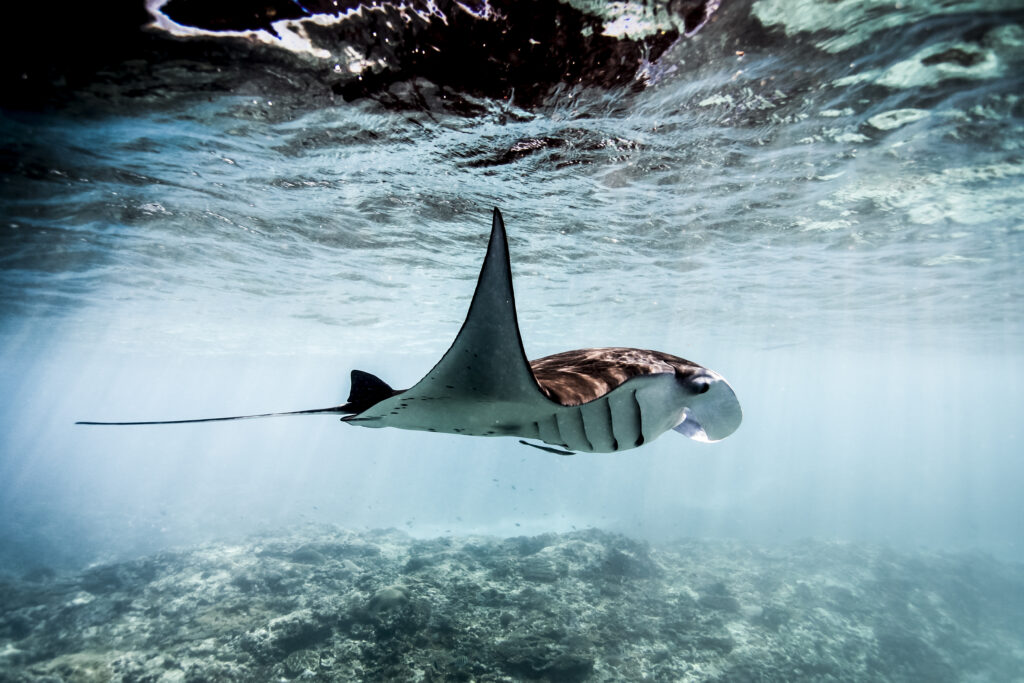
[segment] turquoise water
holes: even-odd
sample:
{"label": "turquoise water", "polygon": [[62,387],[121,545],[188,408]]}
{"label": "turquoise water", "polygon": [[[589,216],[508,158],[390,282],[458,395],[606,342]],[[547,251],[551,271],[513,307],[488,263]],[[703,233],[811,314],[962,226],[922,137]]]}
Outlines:
{"label": "turquoise water", "polygon": [[[1020,558],[1021,341],[1024,331],[1020,66],[1024,42],[1019,16],[975,3],[864,14],[846,2],[786,24],[775,2],[723,8],[717,22],[664,54],[648,87],[639,91],[561,90],[536,107],[481,98],[473,115],[451,114],[436,99],[397,109],[371,97],[315,107],[294,94],[209,94],[106,105],[94,95],[46,111],[3,111],[2,341],[3,345],[2,535],[20,550],[80,560],[310,518],[354,527],[399,526],[417,533],[538,531],[595,525],[649,537],[700,536],[862,538],[912,546],[973,547]],[[562,459],[528,451],[513,439],[489,440],[351,428],[327,417],[184,427],[101,430],[72,426],[77,419],[167,419],[320,407],[344,399],[351,367],[374,372],[398,387],[413,384],[449,346],[468,307],[494,205],[506,213],[524,344],[531,359],[571,348],[618,345],[664,350],[709,366],[731,379],[744,407],[745,423],[730,440],[708,447],[668,435],[640,451]]]}
{"label": "turquoise water", "polygon": [[[536,103],[474,94],[457,107],[426,78],[346,103],[242,78],[234,88],[189,89],[208,75],[194,63],[176,64],[170,93],[93,84],[45,106],[9,101],[0,111],[0,569],[13,575],[42,565],[63,570],[316,522],[358,531],[395,526],[417,538],[482,534],[504,537],[597,528],[656,542],[695,537],[774,546],[804,539],[880,544],[901,551],[982,552],[1010,562],[1024,560],[1024,436],[1019,413],[1024,401],[1024,77],[1024,17],[1014,3],[785,3],[763,0],[723,5],[703,29],[645,65],[646,87],[555,87]],[[743,405],[744,423],[730,439],[708,446],[671,434],[624,454],[549,455],[508,440],[356,428],[326,416],[165,427],[87,428],[74,421],[176,419],[324,407],[344,401],[352,367],[372,372],[399,388],[416,383],[450,345],[469,306],[495,205],[508,227],[521,331],[529,358],[584,347],[629,346],[662,350],[705,365],[728,377]]]}

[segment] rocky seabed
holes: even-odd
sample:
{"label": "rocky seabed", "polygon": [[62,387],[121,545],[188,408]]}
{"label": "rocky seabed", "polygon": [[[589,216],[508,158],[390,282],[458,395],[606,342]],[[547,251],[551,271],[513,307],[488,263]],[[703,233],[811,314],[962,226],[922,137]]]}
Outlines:
{"label": "rocky seabed", "polygon": [[67,576],[44,568],[0,580],[0,682],[326,681],[894,681],[1024,681],[1024,568],[979,555],[903,553],[882,547],[812,541],[769,547],[729,541],[684,541],[656,546],[597,530],[504,539],[476,536],[417,539],[395,530],[360,532],[318,526],[248,539],[244,544],[210,545],[97,566]]}

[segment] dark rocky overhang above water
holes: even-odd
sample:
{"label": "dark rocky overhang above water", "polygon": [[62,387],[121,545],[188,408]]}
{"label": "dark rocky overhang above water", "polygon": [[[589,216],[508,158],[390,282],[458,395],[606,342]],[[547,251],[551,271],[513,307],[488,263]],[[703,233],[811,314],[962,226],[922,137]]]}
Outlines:
{"label": "dark rocky overhang above water", "polygon": [[105,4],[103,10],[75,5],[50,14],[43,23],[26,9],[14,11],[13,23],[32,36],[18,47],[5,46],[3,106],[32,107],[74,99],[78,93],[92,94],[96,100],[158,100],[184,93],[223,92],[264,96],[300,94],[313,106],[341,98],[347,101],[369,96],[393,104],[409,104],[409,85],[423,84],[453,95],[509,100],[526,107],[537,105],[554,92],[579,87],[643,87],[650,68],[674,42],[694,34],[712,18],[721,0],[672,0],[665,2],[603,2],[592,0],[412,0],[362,3],[351,0],[262,0],[126,0]]}

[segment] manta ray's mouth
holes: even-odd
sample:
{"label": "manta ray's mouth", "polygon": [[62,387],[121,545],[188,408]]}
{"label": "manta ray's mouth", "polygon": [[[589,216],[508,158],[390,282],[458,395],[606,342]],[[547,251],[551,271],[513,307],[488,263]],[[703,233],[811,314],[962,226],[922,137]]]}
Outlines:
{"label": "manta ray's mouth", "polygon": [[693,416],[687,407],[683,412],[683,418],[681,422],[673,428],[674,430],[686,436],[691,439],[702,442],[710,442],[711,440],[702,426]]}
{"label": "manta ray's mouth", "polygon": [[737,398],[731,387],[724,379],[719,378],[710,383],[709,387],[696,397],[691,405],[684,408],[680,422],[673,429],[693,440],[706,443],[718,442],[731,434],[739,427],[742,420],[742,412]]}

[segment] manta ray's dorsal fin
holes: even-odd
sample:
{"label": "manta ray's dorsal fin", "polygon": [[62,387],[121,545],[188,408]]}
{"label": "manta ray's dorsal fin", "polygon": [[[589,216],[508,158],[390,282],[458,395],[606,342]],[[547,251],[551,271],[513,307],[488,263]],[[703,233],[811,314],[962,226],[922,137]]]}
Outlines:
{"label": "manta ray's dorsal fin", "polygon": [[406,392],[411,396],[456,396],[499,401],[528,401],[547,400],[536,381],[524,351],[517,320],[507,239],[501,213],[495,208],[487,252],[467,316],[454,342],[442,358],[422,380]]}
{"label": "manta ray's dorsal fin", "polygon": [[355,413],[361,412],[374,405],[401,392],[396,392],[385,382],[376,376],[361,370],[353,369],[351,373],[351,387],[348,401],[343,407],[350,412]]}

